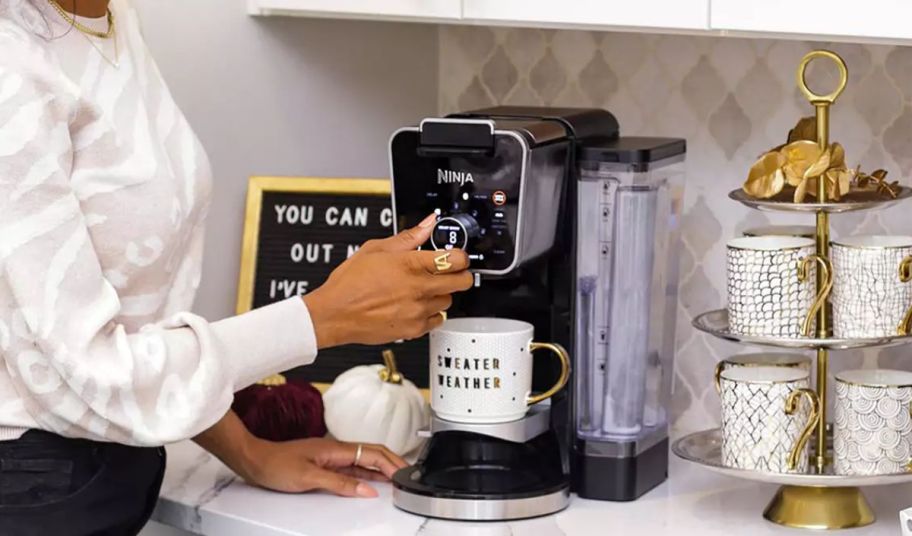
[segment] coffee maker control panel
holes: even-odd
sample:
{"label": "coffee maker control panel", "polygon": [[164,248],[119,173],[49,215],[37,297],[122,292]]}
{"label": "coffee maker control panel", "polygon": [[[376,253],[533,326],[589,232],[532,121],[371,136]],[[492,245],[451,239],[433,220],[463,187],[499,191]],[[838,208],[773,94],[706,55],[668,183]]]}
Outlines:
{"label": "coffee maker control panel", "polygon": [[392,138],[391,148],[394,176],[393,184],[398,230],[417,225],[428,213],[436,213],[438,217],[431,238],[422,248],[435,250],[464,249],[470,258],[472,271],[484,274],[503,274],[510,270],[517,258],[517,237],[523,165],[526,150],[520,141],[509,135],[494,135],[492,149],[483,154],[454,151],[450,153],[436,152],[421,148],[417,131],[402,130]]}

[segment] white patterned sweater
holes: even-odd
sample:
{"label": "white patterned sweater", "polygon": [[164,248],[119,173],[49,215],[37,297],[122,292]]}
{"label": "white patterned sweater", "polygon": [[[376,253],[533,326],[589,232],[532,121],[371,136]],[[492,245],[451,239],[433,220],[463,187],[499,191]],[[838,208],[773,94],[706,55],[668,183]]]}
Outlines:
{"label": "white patterned sweater", "polygon": [[[93,41],[69,26],[44,0],[0,0],[0,440],[16,438],[31,427],[71,436],[138,445],[159,445],[191,437],[217,422],[229,409],[234,392],[273,372],[309,363],[316,357],[316,343],[310,317],[302,299],[294,298],[242,315],[211,323],[188,312],[199,282],[205,217],[211,184],[209,165],[200,143],[172,99],[142,39],[135,10],[123,0],[113,0],[119,49],[119,64],[107,61],[100,52],[114,60],[113,42],[97,39]],[[104,20],[80,19],[88,25],[104,28]]]}

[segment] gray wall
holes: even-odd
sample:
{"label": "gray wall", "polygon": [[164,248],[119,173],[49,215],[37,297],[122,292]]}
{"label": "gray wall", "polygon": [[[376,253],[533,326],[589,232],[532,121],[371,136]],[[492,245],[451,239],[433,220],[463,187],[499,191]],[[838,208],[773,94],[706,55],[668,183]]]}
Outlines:
{"label": "gray wall", "polygon": [[141,15],[146,39],[174,95],[210,153],[215,175],[215,194],[208,224],[208,240],[201,288],[194,308],[209,319],[217,319],[233,313],[247,177],[255,174],[367,177],[388,177],[385,148],[391,131],[437,111],[437,31],[436,26],[281,18],[255,18],[245,15],[243,0],[146,0],[134,3]]}

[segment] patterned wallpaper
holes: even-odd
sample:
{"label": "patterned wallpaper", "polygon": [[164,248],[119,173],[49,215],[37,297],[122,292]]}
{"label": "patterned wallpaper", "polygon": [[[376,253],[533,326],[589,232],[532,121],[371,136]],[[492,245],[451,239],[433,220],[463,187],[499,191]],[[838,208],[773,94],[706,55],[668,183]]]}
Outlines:
{"label": "patterned wallpaper", "polygon": [[[688,139],[687,175],[673,407],[675,433],[705,428],[718,422],[719,400],[710,383],[714,362],[732,354],[758,350],[714,340],[695,331],[689,322],[696,313],[725,306],[725,241],[747,228],[771,223],[813,223],[813,218],[761,213],[749,210],[727,199],[727,191],[739,187],[751,163],[763,150],[785,141],[786,134],[801,115],[811,115],[812,109],[795,87],[795,67],[806,52],[822,45],[844,56],[850,71],[849,85],[832,112],[832,139],[845,145],[848,165],[861,164],[866,171],[882,167],[907,185],[912,164],[912,48],[749,39],[469,27],[442,27],[440,33],[440,82],[439,105],[441,114],[495,104],[594,106],[607,108],[618,116],[623,134],[677,136]],[[861,233],[912,233],[909,205],[876,212],[832,217],[834,236]],[[879,351],[835,353],[831,358],[831,370],[865,367],[912,368],[908,349],[897,348]],[[822,92],[832,87],[834,72],[813,63],[809,73],[812,88]]]}

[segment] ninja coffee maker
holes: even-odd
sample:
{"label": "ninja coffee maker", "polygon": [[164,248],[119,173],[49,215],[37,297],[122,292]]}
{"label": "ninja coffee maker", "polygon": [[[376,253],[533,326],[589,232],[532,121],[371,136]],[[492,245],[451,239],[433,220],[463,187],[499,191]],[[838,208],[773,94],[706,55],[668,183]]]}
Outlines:
{"label": "ninja coffee maker", "polygon": [[[456,424],[432,415],[428,441],[416,464],[397,472],[393,480],[395,505],[403,510],[430,517],[471,520],[504,520],[546,515],[567,507],[570,490],[585,498],[621,501],[634,500],[666,479],[668,462],[668,418],[676,314],[679,219],[683,193],[684,139],[621,137],[615,116],[604,110],[500,107],[423,120],[419,126],[400,129],[390,139],[394,221],[397,230],[415,225],[431,212],[439,214],[433,236],[423,249],[463,248],[469,255],[477,286],[456,298],[448,316],[513,318],[533,323],[537,340],[556,341],[571,351],[572,375],[567,387],[546,405],[536,405],[519,421],[491,424]],[[552,385],[560,370],[543,355],[534,367],[533,391]]]}

